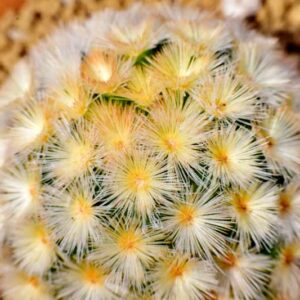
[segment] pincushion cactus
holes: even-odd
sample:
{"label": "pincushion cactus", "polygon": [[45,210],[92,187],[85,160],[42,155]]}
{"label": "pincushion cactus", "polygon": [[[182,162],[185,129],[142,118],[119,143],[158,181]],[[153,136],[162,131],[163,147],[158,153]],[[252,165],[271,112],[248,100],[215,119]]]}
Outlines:
{"label": "pincushion cactus", "polygon": [[300,298],[300,189],[298,181],[300,170],[300,145],[299,116],[296,111],[297,94],[293,70],[284,63],[273,42],[245,29],[238,23],[213,19],[211,15],[182,6],[150,6],[136,5],[125,11],[105,11],[82,23],[72,24],[58,31],[34,49],[27,61],[21,61],[1,91],[2,151],[0,192],[2,229],[1,287],[4,299],[44,300],[53,299],[94,300],[103,299],[229,300],[274,299],[295,300]]}

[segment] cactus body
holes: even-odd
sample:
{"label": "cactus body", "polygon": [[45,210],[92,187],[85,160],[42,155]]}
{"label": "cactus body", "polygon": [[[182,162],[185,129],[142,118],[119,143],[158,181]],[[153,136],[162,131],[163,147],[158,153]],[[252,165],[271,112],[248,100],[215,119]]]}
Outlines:
{"label": "cactus body", "polygon": [[82,23],[76,23],[58,31],[32,51],[27,62],[20,62],[11,79],[2,87],[1,117],[3,130],[0,141],[1,151],[0,212],[3,226],[1,272],[1,288],[4,299],[42,300],[55,299],[90,300],[130,299],[179,300],[231,299],[238,300],[276,299],[297,300],[300,296],[300,187],[298,181],[300,170],[300,137],[299,116],[295,109],[297,98],[293,70],[283,64],[273,42],[245,29],[238,23],[216,20],[210,15],[181,6],[150,6],[136,5],[125,11],[118,12],[107,10]]}

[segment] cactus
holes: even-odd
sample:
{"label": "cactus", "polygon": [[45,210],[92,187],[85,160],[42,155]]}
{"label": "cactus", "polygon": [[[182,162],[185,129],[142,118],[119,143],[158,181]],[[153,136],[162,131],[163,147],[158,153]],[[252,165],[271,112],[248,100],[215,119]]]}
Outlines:
{"label": "cactus", "polygon": [[183,6],[153,6],[135,5],[124,11],[108,10],[95,15],[85,22],[72,24],[59,30],[32,50],[27,60],[21,61],[0,92],[2,129],[0,142],[1,158],[0,204],[2,230],[1,291],[5,300],[38,300],[61,299],[84,300],[136,299],[173,300],[247,300],[270,299],[298,300],[300,296],[300,186],[297,180],[300,173],[300,133],[295,72],[284,61],[274,42],[244,28],[239,22],[214,19],[211,15]]}

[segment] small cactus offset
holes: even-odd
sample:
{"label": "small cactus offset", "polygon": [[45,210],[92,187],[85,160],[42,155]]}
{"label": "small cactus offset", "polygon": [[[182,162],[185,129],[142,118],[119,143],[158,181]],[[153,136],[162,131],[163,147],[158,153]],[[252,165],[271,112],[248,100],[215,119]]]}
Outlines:
{"label": "small cactus offset", "polygon": [[33,50],[26,61],[21,61],[0,91],[1,121],[0,150],[1,154],[0,199],[1,238],[0,289],[4,300],[44,300],[57,299],[86,300],[141,299],[164,300],[300,300],[300,120],[297,111],[297,84],[294,72],[283,60],[274,42],[246,29],[234,21],[216,20],[209,14],[184,6],[146,6],[138,4],[119,12],[108,10],[95,15],[83,23],[75,23],[57,31]]}

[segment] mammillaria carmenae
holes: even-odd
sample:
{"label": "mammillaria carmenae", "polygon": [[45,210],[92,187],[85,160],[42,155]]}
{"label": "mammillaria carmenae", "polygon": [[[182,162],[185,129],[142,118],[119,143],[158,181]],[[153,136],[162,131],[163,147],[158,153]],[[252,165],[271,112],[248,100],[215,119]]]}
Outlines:
{"label": "mammillaria carmenae", "polygon": [[296,110],[297,94],[293,70],[283,64],[273,42],[243,28],[238,22],[214,20],[211,15],[185,7],[136,5],[125,11],[103,11],[84,23],[77,23],[59,31],[32,51],[28,61],[21,61],[0,92],[2,132],[0,149],[2,153],[0,190],[2,233],[1,287],[4,299],[25,300],[71,299],[75,300],[146,299],[186,300],[219,299],[250,300],[267,299],[298,300],[300,295],[300,186],[298,182],[300,170],[300,122]]}

